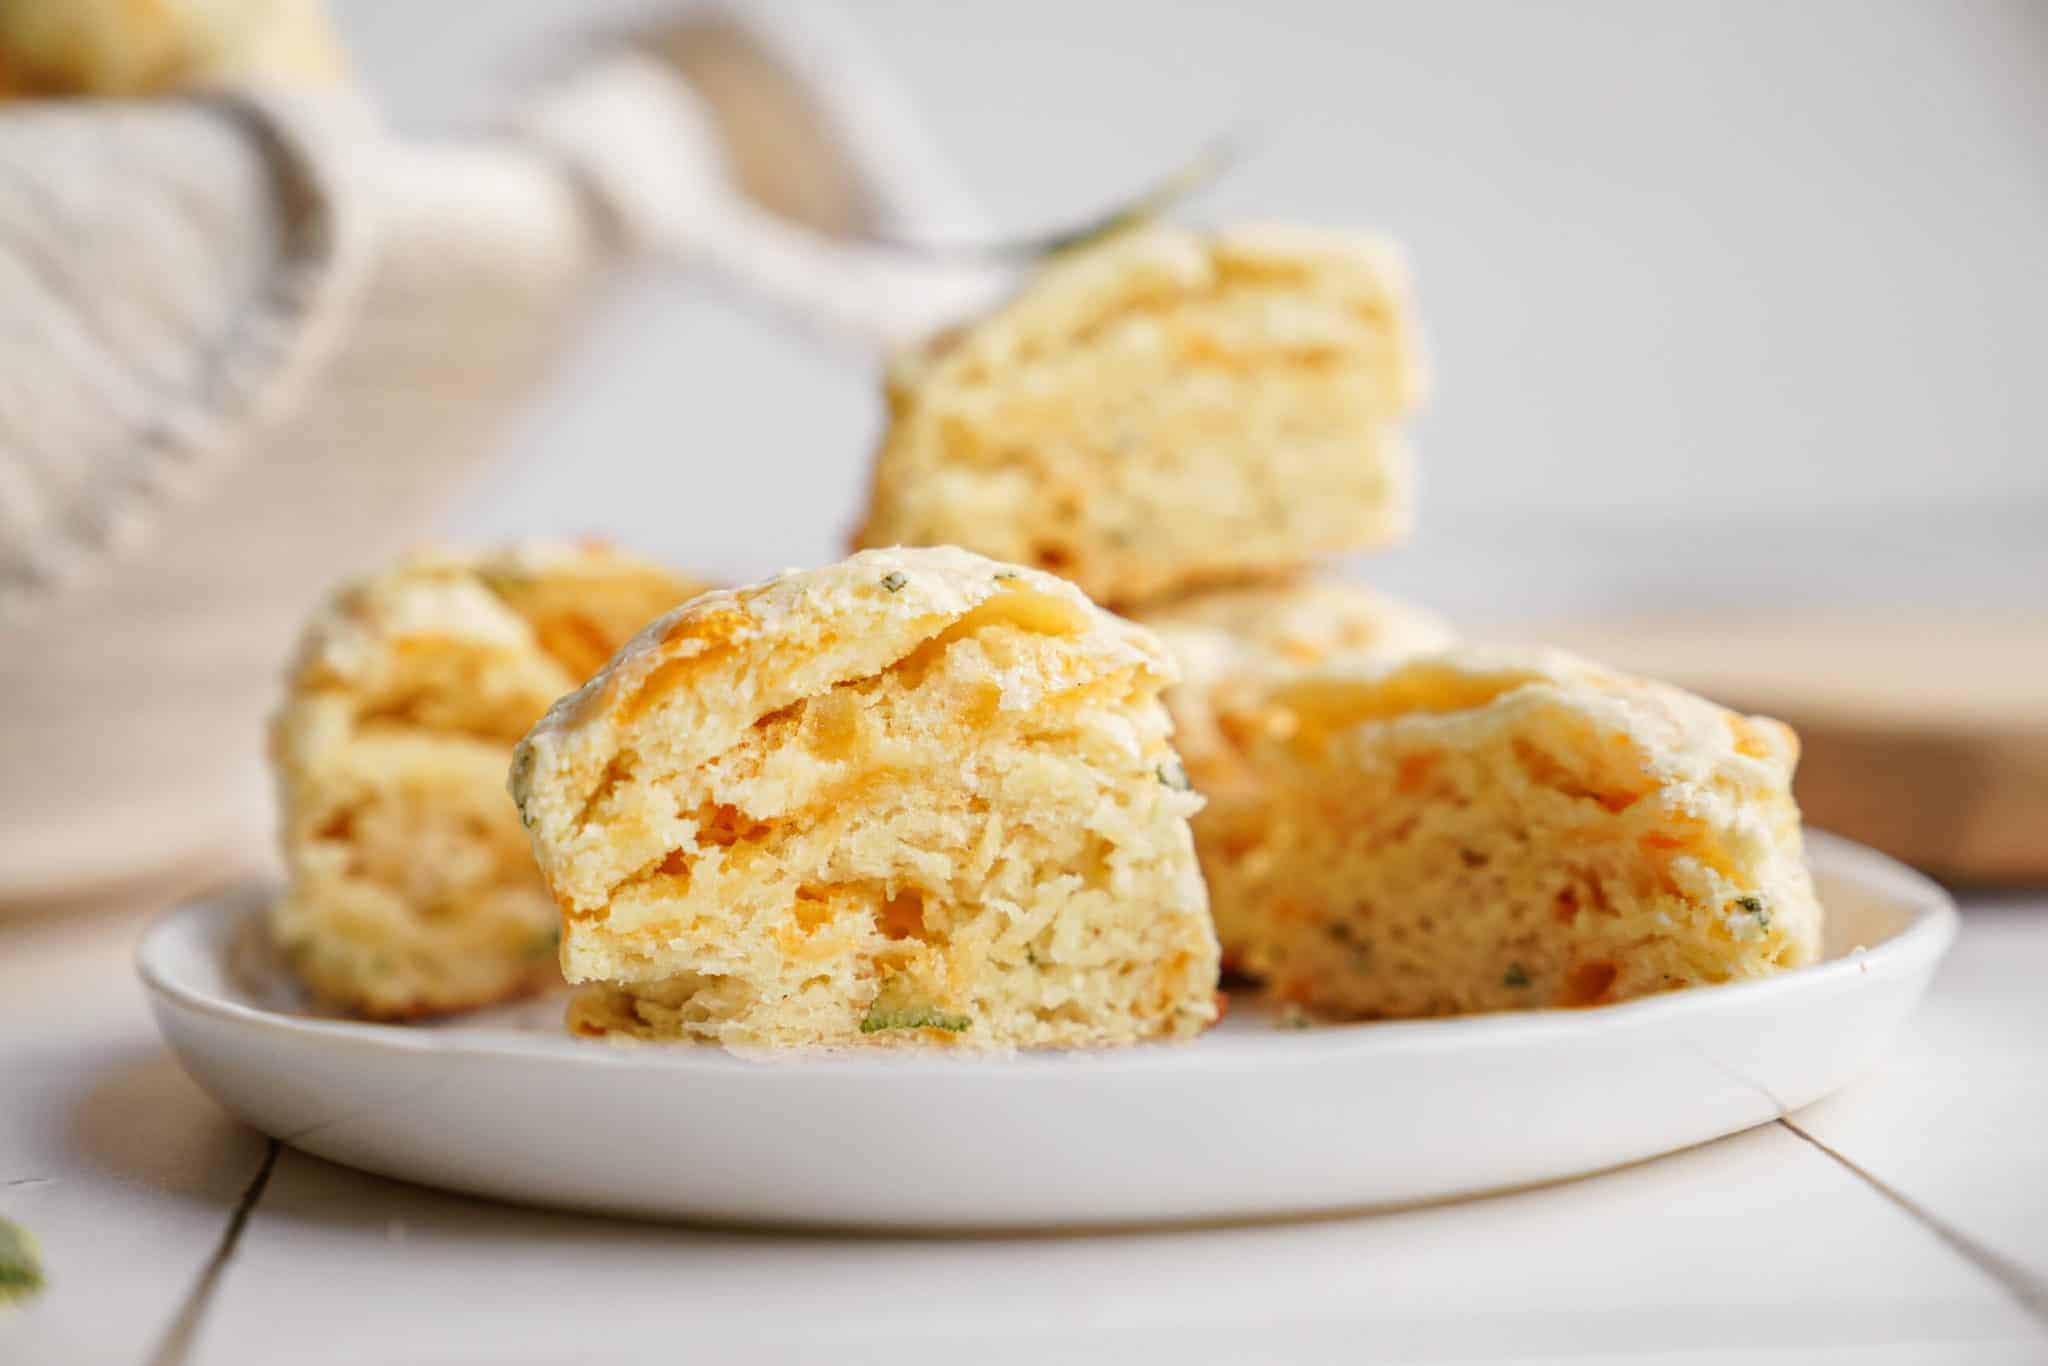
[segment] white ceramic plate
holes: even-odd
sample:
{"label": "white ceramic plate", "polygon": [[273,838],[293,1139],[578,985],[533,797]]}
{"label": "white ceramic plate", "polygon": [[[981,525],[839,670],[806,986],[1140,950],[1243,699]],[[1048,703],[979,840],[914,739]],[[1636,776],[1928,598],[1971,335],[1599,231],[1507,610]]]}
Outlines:
{"label": "white ceramic plate", "polygon": [[1239,1002],[1223,1025],[1195,1042],[1102,1053],[985,1057],[848,1055],[748,1062],[709,1048],[620,1048],[552,1034],[559,1001],[432,1028],[368,1025],[282,1012],[280,984],[238,961],[264,888],[188,904],[167,915],[144,938],[138,962],[162,1031],[191,1074],[232,1112],[298,1148],[368,1171],[506,1200],[658,1218],[861,1227],[1009,1227],[1227,1218],[1413,1202],[1568,1177],[1671,1151],[1768,1121],[1842,1087],[1883,1056],[1956,933],[1957,915],[1942,889],[1877,853],[1817,835],[1809,845],[1831,921],[1827,962],[1764,982],[1683,992],[1601,1009],[1283,1030],[1256,1002]]}

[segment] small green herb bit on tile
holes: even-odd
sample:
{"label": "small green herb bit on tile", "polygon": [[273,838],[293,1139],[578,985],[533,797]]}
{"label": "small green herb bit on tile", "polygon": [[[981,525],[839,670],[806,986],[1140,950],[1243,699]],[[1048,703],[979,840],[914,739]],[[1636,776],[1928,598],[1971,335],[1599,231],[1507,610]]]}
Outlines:
{"label": "small green herb bit on tile", "polygon": [[18,1303],[32,1297],[44,1287],[44,1276],[35,1239],[28,1231],[12,1221],[0,1217],[0,1306]]}

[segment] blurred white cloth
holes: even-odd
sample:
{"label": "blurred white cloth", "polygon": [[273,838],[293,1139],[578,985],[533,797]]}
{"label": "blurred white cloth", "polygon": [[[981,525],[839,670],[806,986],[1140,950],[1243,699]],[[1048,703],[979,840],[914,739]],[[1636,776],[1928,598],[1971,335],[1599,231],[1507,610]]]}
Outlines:
{"label": "blurred white cloth", "polygon": [[351,150],[374,137],[367,112],[347,98],[272,96],[198,102],[31,102],[8,107],[0,128],[0,293],[9,324],[0,334],[0,596],[11,609],[79,578],[95,560],[139,545],[159,499],[202,488],[206,477],[245,447],[260,418],[287,405],[309,374],[326,365],[361,300],[377,230],[374,192],[345,184]]}
{"label": "blurred white cloth", "polygon": [[866,346],[906,342],[1004,286],[996,271],[935,267],[861,238],[958,238],[982,227],[973,206],[859,43],[820,14],[710,10],[593,55],[489,138],[423,147],[392,140],[351,96],[273,91],[184,100],[0,104],[0,602],[0,904],[146,880],[174,867],[244,865],[263,856],[261,731],[296,624],[331,580],[389,554],[417,534],[446,491],[490,452],[497,424],[543,381],[601,273],[624,256],[656,254],[723,274],[816,327]]}

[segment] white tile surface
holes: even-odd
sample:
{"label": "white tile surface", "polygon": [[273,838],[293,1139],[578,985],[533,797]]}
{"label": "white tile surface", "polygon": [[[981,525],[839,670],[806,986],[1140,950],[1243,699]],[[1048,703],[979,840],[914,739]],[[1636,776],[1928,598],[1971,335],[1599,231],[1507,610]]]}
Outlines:
{"label": "white tile surface", "polygon": [[231,1119],[189,1081],[160,1045],[126,961],[139,921],[134,914],[0,924],[0,1212],[29,1228],[40,1241],[49,1288],[18,1314],[0,1317],[0,1364],[138,1362],[169,1325],[218,1243],[228,1215],[260,1162],[263,1140]]}
{"label": "white tile surface", "polygon": [[1830,1161],[1782,1130],[1769,1128],[1659,1162],[1574,1184],[1485,1201],[1330,1221],[1071,1238],[874,1240],[760,1235],[626,1225],[491,1206],[355,1175],[309,1158],[286,1156],[212,1319],[206,1361],[278,1360],[556,1361],[600,1344],[608,1361],[662,1360],[682,1350],[714,1360],[749,1351],[780,1359],[972,1354],[1012,1361],[1174,1356],[1204,1360],[1323,1357],[1362,1346],[1420,1361],[1681,1350],[1712,1342],[1733,1349],[1957,1343],[1983,1349],[2048,1341],[1991,1283]]}
{"label": "white tile surface", "polygon": [[0,1105],[0,1211],[30,1229],[39,1240],[49,1287],[16,1316],[0,1318],[0,1363],[137,1362],[171,1322],[217,1246],[229,1213],[259,1163],[264,1141],[213,1106],[161,1050],[139,1039],[134,1046],[88,1050],[58,1065],[4,1063],[6,1103]]}
{"label": "white tile surface", "polygon": [[1907,1046],[1880,1077],[1809,1109],[1799,1119],[1805,1128],[1911,1199],[2048,1283],[2048,989],[2048,897],[1975,898],[1966,915],[1963,932],[1916,1019]]}
{"label": "white tile surface", "polygon": [[155,1040],[155,1032],[140,983],[128,969],[134,946],[147,922],[148,909],[100,912],[84,908],[0,919],[0,1021],[0,1056],[10,1065],[64,1060],[90,1045]]}

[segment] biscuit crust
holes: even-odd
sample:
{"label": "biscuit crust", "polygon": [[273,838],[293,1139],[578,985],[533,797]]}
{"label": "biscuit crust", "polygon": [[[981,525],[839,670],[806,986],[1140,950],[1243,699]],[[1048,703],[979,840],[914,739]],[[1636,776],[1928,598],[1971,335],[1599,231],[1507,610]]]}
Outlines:
{"label": "biscuit crust", "polygon": [[1198,821],[1216,921],[1234,963],[1264,980],[1280,999],[1337,1017],[1371,1018],[1603,1004],[1674,988],[1749,979],[1816,960],[1822,912],[1803,860],[1800,819],[1790,788],[1798,742],[1780,722],[1738,715],[1665,685],[1624,677],[1564,654],[1460,648],[1381,665],[1337,664],[1302,670],[1229,704],[1219,723],[1260,783],[1219,793]]}
{"label": "biscuit crust", "polygon": [[338,591],[309,623],[270,735],[289,885],[270,913],[271,932],[307,987],[327,1005],[378,1020],[446,1014],[525,995],[558,983],[556,916],[502,783],[511,748],[530,723],[637,627],[702,586],[658,566],[602,548],[529,545],[478,556],[420,554]]}
{"label": "biscuit crust", "polygon": [[1122,610],[1185,590],[1295,570],[1320,554],[1378,548],[1401,540],[1409,526],[1412,477],[1396,424],[1416,405],[1423,384],[1401,260],[1382,242],[1270,225],[1203,236],[1163,226],[1136,230],[1058,258],[1003,309],[898,360],[888,380],[889,427],[877,456],[870,504],[857,546],[955,544],[1069,577],[1097,601]]}
{"label": "biscuit crust", "polygon": [[115,96],[160,95],[177,90],[263,83],[327,85],[342,77],[346,66],[320,0],[152,0],[8,0],[0,6],[0,99],[74,95]]}
{"label": "biscuit crust", "polygon": [[1197,791],[1207,794],[1257,780],[1238,749],[1221,731],[1219,715],[1249,701],[1257,690],[1290,673],[1340,660],[1368,664],[1446,647],[1458,639],[1454,627],[1439,614],[1352,581],[1312,574],[1270,584],[1197,593],[1132,613],[1132,618],[1154,630],[1176,658],[1182,680],[1164,695],[1175,722],[1175,742]]}
{"label": "biscuit crust", "polygon": [[869,551],[836,565],[698,599],[650,626],[588,685],[556,705],[518,748],[510,784],[563,917],[562,967],[571,981],[590,984],[570,1012],[571,1029],[605,1037],[712,1041],[738,1048],[814,1045],[1079,1046],[1192,1034],[1213,1020],[1218,957],[1186,820],[1200,801],[1179,782],[1159,694],[1173,667],[1151,634],[1098,610],[1068,583],[951,548]]}

